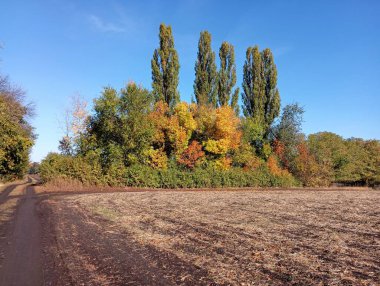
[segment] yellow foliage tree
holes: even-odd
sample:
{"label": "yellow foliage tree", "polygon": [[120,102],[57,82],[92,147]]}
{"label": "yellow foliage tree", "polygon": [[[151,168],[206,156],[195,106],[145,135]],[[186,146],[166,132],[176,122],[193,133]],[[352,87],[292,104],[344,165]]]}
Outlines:
{"label": "yellow foliage tree", "polygon": [[231,165],[232,160],[228,157],[233,151],[237,150],[241,143],[241,132],[239,128],[240,120],[236,115],[233,109],[229,106],[222,106],[216,109],[208,106],[198,106],[193,112],[197,124],[197,128],[195,131],[196,139],[201,142],[205,150],[211,158],[215,158],[215,168],[228,169]]}
{"label": "yellow foliage tree", "polygon": [[163,149],[168,156],[174,154],[177,158],[188,147],[189,141],[197,125],[192,112],[191,105],[184,102],[181,102],[175,106],[173,114],[170,114],[168,105],[161,101],[156,103],[153,112],[149,115],[155,127],[154,145],[156,149]]}
{"label": "yellow foliage tree", "polygon": [[240,146],[241,140],[241,131],[239,130],[239,126],[240,120],[235,114],[234,110],[229,106],[223,106],[214,110],[210,110],[214,113],[214,116],[208,116],[214,119],[214,121],[212,125],[207,132],[210,137],[204,143],[205,150],[210,153],[217,155],[226,155],[230,151],[236,150]]}

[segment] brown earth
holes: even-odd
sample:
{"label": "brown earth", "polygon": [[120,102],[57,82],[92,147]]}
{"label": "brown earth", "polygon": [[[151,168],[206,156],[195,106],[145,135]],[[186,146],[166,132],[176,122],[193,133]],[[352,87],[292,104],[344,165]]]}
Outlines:
{"label": "brown earth", "polygon": [[0,195],[0,212],[14,198],[18,204],[9,205],[4,219],[0,213],[0,267],[0,285],[331,285],[380,285],[380,191],[332,191],[294,190],[215,192],[184,192],[170,191],[120,192],[68,194],[41,193],[26,184],[4,186]]}
{"label": "brown earth", "polygon": [[35,207],[36,201],[33,190],[28,183],[21,183],[12,184],[4,188],[0,195],[0,206],[7,206],[8,201],[14,200],[16,198],[18,202],[18,207],[12,205],[8,208],[1,208],[2,212],[0,213],[1,219],[0,232],[1,236],[0,243],[1,254],[0,267],[0,285],[43,285],[41,252],[42,248],[40,237],[41,232],[40,227],[40,222],[37,216]]}

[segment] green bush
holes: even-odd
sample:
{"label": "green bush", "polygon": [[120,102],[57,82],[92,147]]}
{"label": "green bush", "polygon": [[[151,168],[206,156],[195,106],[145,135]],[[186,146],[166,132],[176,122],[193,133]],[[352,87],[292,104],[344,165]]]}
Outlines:
{"label": "green bush", "polygon": [[158,171],[147,166],[141,165],[133,165],[133,166],[126,168],[123,176],[125,183],[126,186],[141,187],[149,187],[156,188],[160,187],[160,180]]}
{"label": "green bush", "polygon": [[45,182],[51,181],[56,178],[63,178],[74,179],[79,181],[86,185],[101,185],[105,183],[102,179],[103,177],[100,166],[95,164],[88,162],[85,157],[75,157],[57,154],[55,153],[51,153],[41,162],[40,169],[40,173],[41,179]]}

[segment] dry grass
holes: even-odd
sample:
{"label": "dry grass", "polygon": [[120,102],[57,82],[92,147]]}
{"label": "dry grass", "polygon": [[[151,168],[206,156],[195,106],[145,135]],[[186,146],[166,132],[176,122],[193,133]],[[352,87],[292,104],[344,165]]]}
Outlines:
{"label": "dry grass", "polygon": [[43,185],[37,186],[35,189],[36,193],[53,192],[60,192],[64,191],[65,192],[82,191],[84,188],[84,186],[80,181],[72,179],[64,178],[56,178]]}
{"label": "dry grass", "polygon": [[70,196],[60,202],[61,207],[74,207],[111,221],[112,231],[126,232],[132,235],[136,242],[174,255],[185,261],[208,271],[211,279],[219,284],[246,285],[281,285],[285,284],[298,285],[380,285],[380,192],[372,191],[292,191],[250,192],[219,192],[158,192],[94,194]]}

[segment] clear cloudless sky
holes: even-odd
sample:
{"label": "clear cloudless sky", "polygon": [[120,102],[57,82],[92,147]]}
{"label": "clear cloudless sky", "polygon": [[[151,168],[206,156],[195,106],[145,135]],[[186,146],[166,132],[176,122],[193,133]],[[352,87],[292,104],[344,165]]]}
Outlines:
{"label": "clear cloudless sky", "polygon": [[218,60],[218,51],[222,41],[229,41],[235,46],[238,86],[241,86],[246,47],[258,44],[261,49],[268,47],[273,50],[278,70],[278,85],[283,106],[289,103],[299,102],[305,109],[303,131],[307,134],[323,131],[330,131],[345,137],[380,138],[380,0],[332,1],[215,1],[195,0],[173,1],[150,1],[94,0],[90,1],[68,0],[2,0],[0,6],[0,73],[9,75],[12,82],[22,87],[27,93],[27,100],[35,103],[36,115],[32,122],[38,137],[31,156],[32,161],[40,161],[48,152],[57,151],[58,141],[63,135],[59,122],[70,102],[69,97],[79,93],[91,106],[93,98],[98,97],[103,87],[109,85],[120,90],[130,79],[151,89],[151,72],[150,63],[154,49],[158,46],[158,31],[160,23],[171,24],[181,65],[179,88],[182,100],[190,101],[193,90],[194,70],[199,34],[202,30],[208,30],[212,35],[212,45]]}

